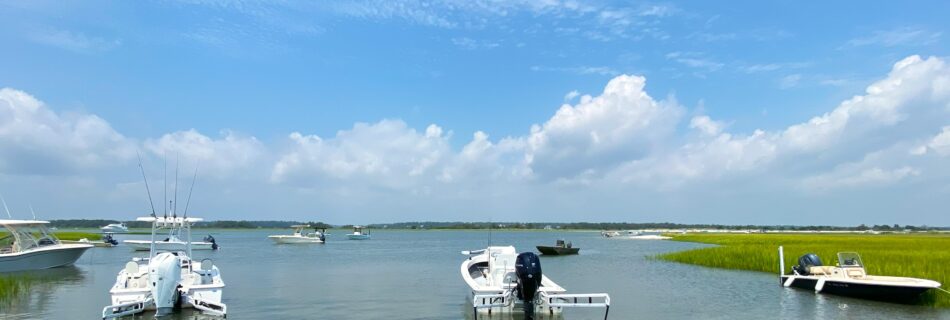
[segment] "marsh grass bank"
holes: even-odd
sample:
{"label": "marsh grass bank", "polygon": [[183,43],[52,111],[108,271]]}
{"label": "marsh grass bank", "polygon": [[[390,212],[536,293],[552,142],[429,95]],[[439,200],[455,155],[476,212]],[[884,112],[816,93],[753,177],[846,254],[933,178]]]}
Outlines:
{"label": "marsh grass bank", "polygon": [[[718,245],[717,246],[663,254],[654,257],[663,260],[719,268],[768,272],[777,274],[779,270],[778,246],[784,246],[786,273],[797,261],[798,257],[807,253],[817,253],[826,265],[836,264],[837,252],[858,252],[866,265],[866,269],[869,274],[923,278],[938,281],[945,287],[950,283],[950,235],[932,234],[897,234],[875,235],[840,234],[689,234],[674,236],[673,241],[695,242]],[[922,304],[950,309],[950,294],[932,289],[921,298]]]}

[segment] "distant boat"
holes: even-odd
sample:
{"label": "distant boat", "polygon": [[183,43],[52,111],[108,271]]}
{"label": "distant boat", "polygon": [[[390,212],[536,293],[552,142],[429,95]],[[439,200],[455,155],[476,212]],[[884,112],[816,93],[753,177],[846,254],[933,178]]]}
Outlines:
{"label": "distant boat", "polygon": [[113,247],[118,245],[118,241],[114,240],[110,234],[106,234],[100,241],[92,241],[86,238],[82,238],[78,240],[74,241],[68,240],[62,240],[61,242],[65,244],[91,244],[96,247]]}
{"label": "distant boat", "polygon": [[369,232],[364,232],[364,227],[360,226],[354,226],[354,230],[353,233],[347,234],[348,239],[351,240],[368,240],[372,237],[371,236]]}
{"label": "distant boat", "polygon": [[94,246],[90,244],[64,244],[46,228],[48,221],[30,220],[0,220],[0,224],[8,233],[0,238],[0,272],[4,272],[45,269],[70,265],[80,258],[85,251]]}
{"label": "distant boat", "polygon": [[562,239],[558,239],[555,246],[536,246],[538,251],[545,255],[565,255],[578,254],[579,248],[573,247],[571,242],[566,242]]}
{"label": "distant boat", "polygon": [[310,225],[292,225],[293,234],[289,235],[273,235],[267,236],[276,243],[289,244],[318,243],[325,243],[325,229],[319,230],[315,228],[314,232],[304,233],[304,229],[310,228]]}
{"label": "distant boat", "polygon": [[103,233],[128,233],[129,231],[128,227],[123,223],[115,223],[113,224],[109,224],[105,226],[100,228]]}
{"label": "distant boat", "polygon": [[639,240],[667,240],[672,237],[664,236],[659,232],[635,231],[628,231],[627,233],[628,239]]}
{"label": "distant boat", "polygon": [[[188,243],[180,238],[178,234],[172,233],[166,239],[158,241],[159,240],[154,241],[155,245],[155,250],[162,251],[181,251],[185,250]],[[194,241],[190,242],[191,246],[191,250],[217,250],[219,247],[213,237],[210,235],[204,238],[204,241]],[[135,251],[147,251],[151,250],[152,242],[151,240],[124,240],[123,243],[127,245]]]}
{"label": "distant boat", "polygon": [[868,275],[865,270],[863,262],[858,254],[853,252],[838,252],[838,266],[824,266],[818,256],[814,254],[807,254],[799,258],[799,264],[792,267],[792,274],[785,274],[782,247],[779,247],[780,265],[781,271],[780,276],[781,284],[785,287],[793,287],[811,290],[817,292],[875,300],[894,302],[912,302],[920,297],[926,291],[940,287],[940,283],[932,280],[904,277]]}

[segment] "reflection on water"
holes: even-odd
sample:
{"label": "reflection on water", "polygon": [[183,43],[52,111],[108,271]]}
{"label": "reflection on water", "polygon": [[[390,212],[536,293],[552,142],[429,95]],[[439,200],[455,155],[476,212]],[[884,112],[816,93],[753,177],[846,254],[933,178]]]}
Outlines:
{"label": "reflection on water", "polygon": [[3,283],[14,287],[6,288],[4,296],[0,296],[0,306],[2,306],[3,314],[24,316],[33,313],[42,313],[55,299],[55,294],[58,287],[65,285],[77,285],[82,283],[85,279],[83,272],[75,266],[62,267],[42,270],[11,272],[2,274],[3,279],[11,283]]}
{"label": "reflection on water", "polygon": [[[211,258],[220,269],[226,285],[224,299],[232,319],[473,319],[468,287],[461,278],[459,265],[464,258],[459,251],[485,248],[488,233],[477,231],[376,231],[371,241],[348,241],[343,233],[330,235],[324,245],[276,245],[267,239],[268,234],[281,234],[283,230],[217,232],[212,235],[223,245],[219,251],[195,251],[195,259]],[[578,256],[541,257],[543,272],[560,285],[575,293],[608,292],[611,296],[610,319],[950,319],[950,311],[926,307],[899,305],[826,295],[780,286],[776,274],[715,269],[665,262],[647,258],[659,253],[699,247],[704,245],[666,241],[626,241],[602,238],[597,232],[515,232],[493,231],[492,242],[497,245],[513,245],[522,251],[563,238],[582,248]],[[121,245],[114,248],[95,248],[90,250],[72,267],[37,272],[37,277],[47,279],[30,286],[30,295],[20,295],[0,309],[0,319],[98,319],[103,307],[110,303],[108,291],[115,281],[117,273],[131,257],[146,257],[148,252],[135,252]],[[603,319],[603,308],[565,310],[561,319]],[[190,310],[183,310],[165,319],[215,319]],[[481,316],[477,319],[522,319],[522,314]],[[121,235],[118,240],[148,237],[143,235]],[[151,319],[151,313],[136,318]]]}

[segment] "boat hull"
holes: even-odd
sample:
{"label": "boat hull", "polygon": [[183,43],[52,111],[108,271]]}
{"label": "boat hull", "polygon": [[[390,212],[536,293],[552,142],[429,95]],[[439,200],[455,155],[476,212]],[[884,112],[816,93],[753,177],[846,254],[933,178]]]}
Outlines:
{"label": "boat hull", "polygon": [[348,234],[347,237],[350,240],[368,240],[370,239],[370,235],[366,235],[364,234],[362,235]]}
{"label": "boat hull", "polygon": [[[860,283],[852,281],[843,281],[832,279],[825,279],[823,286],[818,291],[817,288],[819,280],[817,277],[805,277],[797,276],[788,286],[824,293],[837,295],[871,300],[895,302],[902,303],[909,303],[917,301],[921,294],[932,288],[925,286],[889,285]],[[784,285],[789,278],[789,276],[781,276],[781,280]]]}
{"label": "boat hull", "polygon": [[21,253],[7,254],[0,255],[0,272],[5,272],[46,269],[71,265],[81,257],[84,252],[94,246],[86,244],[64,244],[54,248],[42,248]]}
{"label": "boat hull", "polygon": [[568,248],[549,246],[536,246],[538,251],[545,255],[567,255],[578,254],[580,248]]}
{"label": "boat hull", "polygon": [[269,236],[269,238],[276,243],[281,244],[321,244],[325,242],[317,238],[302,237],[286,236]]}
{"label": "boat hull", "polygon": [[[155,246],[156,250],[165,251],[182,251],[186,250],[186,242],[174,242],[156,241]],[[151,246],[151,241],[145,240],[125,240],[122,242],[135,251],[149,251]],[[192,242],[192,250],[213,250],[213,244],[209,242]]]}

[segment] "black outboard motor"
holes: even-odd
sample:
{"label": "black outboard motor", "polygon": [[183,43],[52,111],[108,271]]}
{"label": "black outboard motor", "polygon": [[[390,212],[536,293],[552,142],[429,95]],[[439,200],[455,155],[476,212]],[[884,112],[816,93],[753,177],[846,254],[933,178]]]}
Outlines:
{"label": "black outboard motor", "polygon": [[117,245],[118,245],[118,241],[113,238],[111,234],[107,234],[102,237],[102,241],[106,243],[108,243],[114,246]]}
{"label": "black outboard motor", "polygon": [[211,246],[213,250],[217,250],[219,247],[215,240],[213,236],[209,235],[204,238],[205,243],[206,242],[209,242],[213,245]]}
{"label": "black outboard motor", "polygon": [[812,253],[808,253],[800,257],[798,261],[800,263],[796,266],[792,266],[794,271],[801,275],[809,275],[809,268],[813,266],[821,266],[823,265],[820,259],[817,255]]}
{"label": "black outboard motor", "polygon": [[539,259],[537,255],[531,252],[525,252],[519,254],[516,259],[515,268],[518,279],[518,284],[516,287],[517,297],[523,301],[524,319],[529,320],[533,320],[535,308],[534,303],[537,293],[542,281],[542,271]]}

